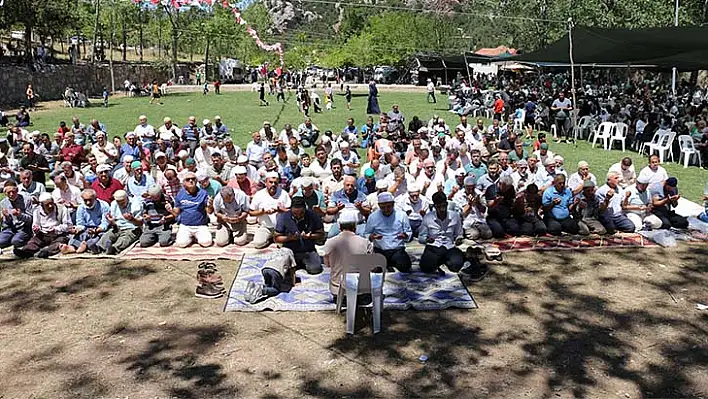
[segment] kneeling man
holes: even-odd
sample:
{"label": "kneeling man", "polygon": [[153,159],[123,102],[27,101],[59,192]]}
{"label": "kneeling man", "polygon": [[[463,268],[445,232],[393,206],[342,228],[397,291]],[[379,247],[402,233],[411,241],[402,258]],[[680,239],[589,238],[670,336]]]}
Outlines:
{"label": "kneeling man", "polygon": [[463,241],[463,233],[462,222],[458,212],[449,212],[447,198],[444,193],[436,192],[433,196],[434,211],[425,215],[422,222],[419,233],[419,242],[426,245],[420,261],[421,271],[428,273],[438,272],[441,265],[446,264],[451,272],[459,272],[464,264],[464,257],[462,251],[455,246]]}
{"label": "kneeling man", "polygon": [[401,272],[409,272],[411,268],[411,260],[406,251],[406,244],[412,235],[412,230],[407,215],[401,210],[395,209],[393,193],[388,192],[384,192],[378,195],[378,201],[379,209],[370,215],[367,221],[365,231],[365,236],[374,244],[374,252],[383,254],[387,260],[387,269],[392,271],[394,267]]}
{"label": "kneeling man", "polygon": [[275,234],[274,241],[286,248],[292,250],[298,267],[304,267],[309,274],[318,274],[322,272],[322,263],[320,257],[315,248],[315,243],[320,240],[324,239],[324,228],[322,220],[318,215],[311,211],[306,209],[306,203],[304,198],[300,197],[295,197],[292,201],[291,209],[278,215],[275,228]]}

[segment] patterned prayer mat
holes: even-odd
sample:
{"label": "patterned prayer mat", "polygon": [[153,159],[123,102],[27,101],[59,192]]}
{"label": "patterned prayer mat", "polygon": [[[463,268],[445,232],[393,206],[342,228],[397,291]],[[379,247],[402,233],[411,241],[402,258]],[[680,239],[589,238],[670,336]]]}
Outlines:
{"label": "patterned prayer mat", "polygon": [[[261,267],[267,259],[257,255],[251,255],[244,258],[231,287],[224,311],[261,311],[265,310],[284,311],[311,311],[336,310],[336,305],[329,290],[329,270],[325,269],[320,275],[309,275],[303,270],[297,270],[298,283],[287,292],[281,292],[277,297],[272,297],[253,305],[245,301],[244,292],[248,281],[262,283]],[[479,307],[457,274],[447,273],[443,276],[425,274],[418,271],[408,273],[387,273],[384,288],[384,310],[404,310],[408,309],[431,310],[453,308],[473,309]],[[414,261],[414,269],[417,269],[417,261],[420,256],[420,252],[412,254]]]}
{"label": "patterned prayer mat", "polygon": [[179,260],[197,261],[214,260],[218,259],[239,260],[245,255],[270,252],[270,249],[257,249],[253,247],[246,246],[240,247],[236,245],[230,245],[223,247],[219,247],[215,245],[205,248],[201,247],[197,243],[185,248],[180,248],[176,246],[164,247],[157,245],[146,248],[141,248],[138,244],[128,250],[120,256],[121,259],[132,260],[143,259],[162,260],[181,261]]}
{"label": "patterned prayer mat", "polygon": [[572,235],[557,237],[519,237],[487,242],[496,246],[503,252],[539,251],[550,250],[580,250],[597,249],[639,247],[655,247],[658,245],[646,238],[638,234],[632,233],[619,233],[612,236],[570,236]]}

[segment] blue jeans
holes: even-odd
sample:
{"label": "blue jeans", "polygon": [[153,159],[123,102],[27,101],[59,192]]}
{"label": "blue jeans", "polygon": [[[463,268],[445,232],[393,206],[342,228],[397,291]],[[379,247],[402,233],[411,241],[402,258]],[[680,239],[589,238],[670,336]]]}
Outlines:
{"label": "blue jeans", "polygon": [[7,228],[0,231],[0,248],[6,248],[11,245],[17,248],[23,247],[32,237],[31,231],[26,230],[16,230],[11,228]]}
{"label": "blue jeans", "polygon": [[706,212],[702,212],[698,217],[698,219],[704,222],[708,223],[708,214]]}
{"label": "blue jeans", "polygon": [[69,241],[69,245],[75,248],[79,247],[81,243],[85,241],[89,250],[93,252],[101,252],[97,245],[103,235],[103,233],[96,235],[91,236],[87,233],[87,229],[84,229],[81,233],[73,235]]}
{"label": "blue jeans", "polygon": [[265,268],[261,270],[264,280],[263,294],[269,297],[276,296],[281,292],[281,288],[283,283],[283,276],[280,275],[280,273],[273,269]]}
{"label": "blue jeans", "polygon": [[634,232],[635,228],[634,224],[628,219],[626,215],[620,213],[616,214],[607,211],[600,215],[599,220],[608,231],[611,235],[611,231],[630,232]]}

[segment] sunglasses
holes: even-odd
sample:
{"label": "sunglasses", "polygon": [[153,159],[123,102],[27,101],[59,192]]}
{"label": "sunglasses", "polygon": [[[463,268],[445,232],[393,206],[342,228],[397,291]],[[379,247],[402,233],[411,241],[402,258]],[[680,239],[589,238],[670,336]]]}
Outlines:
{"label": "sunglasses", "polygon": [[185,181],[196,181],[196,178],[186,178]]}

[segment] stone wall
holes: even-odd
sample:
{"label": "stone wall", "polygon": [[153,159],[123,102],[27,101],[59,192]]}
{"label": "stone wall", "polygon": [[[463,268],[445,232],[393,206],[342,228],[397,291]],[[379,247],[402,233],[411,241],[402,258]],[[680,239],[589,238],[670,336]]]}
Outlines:
{"label": "stone wall", "polygon": [[[14,65],[0,65],[0,108],[6,108],[15,107],[24,103],[27,83],[32,83],[35,91],[40,97],[41,101],[61,100],[65,87],[69,86],[92,97],[101,95],[103,87],[111,88],[111,76],[108,64],[98,65],[78,65],[61,64],[46,66],[43,71],[30,71],[27,67]],[[149,64],[114,63],[114,74],[116,91],[122,90],[124,80],[142,84],[156,79],[160,82],[165,82],[172,73],[157,70]],[[180,65],[177,69],[177,76],[190,76],[190,65]]]}

